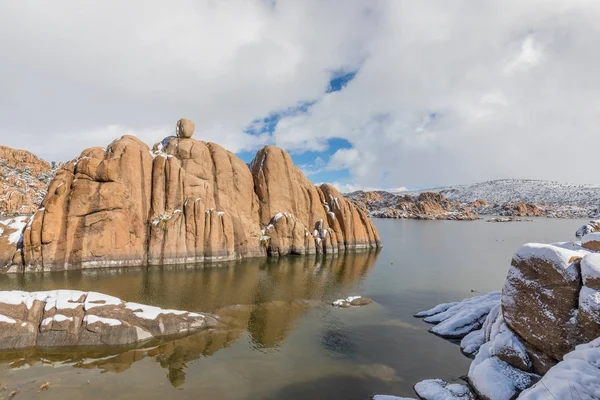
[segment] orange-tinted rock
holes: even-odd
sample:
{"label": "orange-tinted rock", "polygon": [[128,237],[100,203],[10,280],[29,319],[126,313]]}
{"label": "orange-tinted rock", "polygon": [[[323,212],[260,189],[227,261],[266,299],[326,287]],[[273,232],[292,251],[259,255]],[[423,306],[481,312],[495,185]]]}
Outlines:
{"label": "orange-tinted rock", "polygon": [[100,148],[88,149],[77,159],[64,165],[49,186],[48,194],[42,203],[42,207],[33,218],[32,224],[25,230],[23,255],[26,265],[41,266],[44,270],[63,269],[80,266],[85,268],[115,265],[142,265],[145,261],[147,242],[147,223],[150,206],[152,158],[148,146],[133,136],[124,136],[109,145],[106,151]]}
{"label": "orange-tinted rock", "polygon": [[356,248],[374,248],[380,246],[380,240],[376,229],[365,213],[329,185],[314,186],[294,165],[289,155],[279,148],[268,146],[259,151],[250,167],[232,153],[213,143],[207,143],[190,138],[194,128],[192,120],[179,120],[177,127],[178,137],[169,137],[154,146],[152,151],[136,137],[125,136],[113,142],[105,151],[101,148],[86,149],[75,161],[64,164],[49,187],[48,194],[23,235],[22,259],[27,270],[42,270],[152,264],[171,264],[272,255],[330,253]]}

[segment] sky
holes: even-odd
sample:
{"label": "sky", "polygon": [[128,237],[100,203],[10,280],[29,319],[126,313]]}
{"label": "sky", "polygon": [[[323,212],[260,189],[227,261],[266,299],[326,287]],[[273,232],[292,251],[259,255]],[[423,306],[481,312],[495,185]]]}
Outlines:
{"label": "sky", "polygon": [[87,147],[104,146],[123,134],[134,134],[150,145],[174,133],[176,121],[183,116],[196,121],[195,139],[217,142],[249,162],[263,145],[282,146],[313,182],[332,182],[342,190],[420,188],[506,178],[545,179],[579,183],[600,183],[600,174],[592,167],[600,141],[600,22],[600,2],[593,0],[452,0],[286,0],[218,0],[140,1],[0,1],[0,144],[29,150],[50,161],[71,160]]}

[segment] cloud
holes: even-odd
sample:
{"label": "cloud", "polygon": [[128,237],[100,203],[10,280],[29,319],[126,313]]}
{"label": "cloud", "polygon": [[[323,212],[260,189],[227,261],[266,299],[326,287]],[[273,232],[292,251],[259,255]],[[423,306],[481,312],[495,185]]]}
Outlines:
{"label": "cloud", "polygon": [[329,183],[333,186],[338,190],[343,193],[349,193],[357,191],[386,191],[392,193],[397,193],[409,190],[405,187],[382,187],[364,186],[345,183],[336,182]]}
{"label": "cloud", "polygon": [[[301,162],[305,171],[349,172],[349,178],[339,182],[357,187],[423,187],[513,177],[599,183],[594,168],[577,168],[583,151],[600,147],[600,89],[597,22],[600,17],[600,3],[586,0],[424,1],[384,0],[349,0],[342,6],[335,0],[278,1],[234,0],[225,2],[184,0],[168,6],[157,0],[71,2],[69,1],[0,2],[0,51],[4,58],[0,78],[0,132],[2,144],[29,149],[50,160],[71,159],[87,146],[106,146],[113,138],[130,131],[150,144],[171,133],[180,116],[196,120],[196,139],[215,141],[236,152],[255,150],[267,143],[277,144],[297,154],[318,154],[319,165]],[[350,149],[330,148],[333,137],[348,141]],[[277,122],[264,119],[277,114]]]}
{"label": "cloud", "polygon": [[348,166],[353,184],[364,187],[431,186],[500,178],[532,178],[595,183],[599,178],[595,172],[576,169],[571,161],[583,144],[592,148],[600,146],[600,136],[596,133],[600,115],[600,80],[593,71],[600,66],[600,58],[595,50],[600,33],[596,28],[596,21],[600,16],[600,3],[585,1],[537,1],[525,2],[510,0],[472,3],[437,1],[411,2],[397,1],[380,3],[386,16],[380,27],[381,34],[369,41],[368,54],[355,77],[342,91],[326,94],[319,98],[307,114],[285,121],[285,129],[275,129],[274,140],[290,146],[303,146],[337,136],[348,140],[354,150],[340,153],[341,160],[330,160],[331,166]]}

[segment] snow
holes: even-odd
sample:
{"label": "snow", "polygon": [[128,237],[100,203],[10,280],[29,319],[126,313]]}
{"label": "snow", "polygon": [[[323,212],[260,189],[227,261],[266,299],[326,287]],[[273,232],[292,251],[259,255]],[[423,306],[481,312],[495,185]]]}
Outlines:
{"label": "snow", "polygon": [[35,299],[46,303],[45,308],[46,312],[54,307],[58,309],[73,309],[82,303],[76,303],[85,293],[80,291],[72,290],[54,290],[52,291],[29,292],[15,291],[0,291],[0,303],[15,305],[24,304],[29,309],[33,304]]}
{"label": "snow", "polygon": [[0,225],[4,225],[4,228],[0,229],[0,236],[7,230],[13,230],[13,232],[9,234],[7,239],[9,244],[17,244],[21,241],[23,231],[27,224],[29,217],[27,216],[19,216],[14,218],[0,221]]}
{"label": "snow", "polygon": [[517,261],[522,260],[529,260],[535,258],[548,261],[554,268],[558,272],[567,280],[579,280],[579,273],[577,269],[573,264],[573,260],[579,259],[591,252],[585,249],[577,250],[571,250],[559,245],[534,243],[528,243],[518,249],[514,256]]}
{"label": "snow", "polygon": [[424,399],[431,400],[470,400],[474,398],[470,390],[467,385],[454,383],[452,384],[440,379],[429,379],[417,383],[414,388],[418,396]]}
{"label": "snow", "polygon": [[482,182],[469,185],[460,185],[448,187],[436,188],[404,193],[417,194],[430,191],[440,193],[453,201],[468,203],[481,199],[491,203],[520,202],[539,203],[597,207],[600,203],[600,185],[566,183],[551,181],[520,179],[504,179]]}
{"label": "snow", "polygon": [[57,314],[52,317],[45,318],[40,325],[44,326],[48,325],[53,322],[73,321],[73,317],[68,317],[64,315],[60,314]]}
{"label": "snow", "polygon": [[460,302],[453,302],[449,303],[443,303],[436,306],[428,310],[417,313],[415,316],[416,317],[420,318],[432,316],[436,314],[438,314],[447,310],[451,307],[452,307],[458,304]]}
{"label": "snow", "polygon": [[591,279],[595,279],[600,280],[600,253],[592,253],[584,256],[580,263],[583,282],[586,286],[586,282]]}
{"label": "snow", "polygon": [[484,329],[480,329],[471,332],[464,337],[461,341],[460,346],[462,352],[470,356],[474,355],[478,352],[480,347],[484,344]]}
{"label": "snow", "polygon": [[288,217],[288,213],[286,212],[279,212],[272,218],[271,222],[273,223],[278,221],[282,216]]}
{"label": "snow", "polygon": [[582,245],[586,243],[593,242],[600,242],[600,232],[592,232],[588,234],[587,234],[581,238]]}
{"label": "snow", "polygon": [[525,400],[566,399],[580,399],[584,400],[593,399],[600,399],[600,337],[589,343],[577,346],[575,350],[565,355],[562,361],[548,371],[541,381],[523,392],[519,398]]}
{"label": "snow", "polygon": [[96,292],[89,292],[85,300],[85,310],[87,311],[95,307],[110,305],[114,305],[116,306],[122,304],[122,300],[118,298],[108,295]]}
{"label": "snow", "polygon": [[[592,320],[598,324],[600,324],[600,291],[595,290],[586,286],[583,286],[580,291],[579,296],[579,309],[584,311]],[[597,333],[600,335],[600,332]]]}
{"label": "snow", "polygon": [[361,296],[349,296],[348,298],[335,300],[332,304],[333,305],[337,307],[345,307],[349,306],[352,301],[356,300],[361,298]]}
{"label": "snow", "polygon": [[373,398],[373,400],[416,400],[413,398],[399,397],[390,395],[375,395]]}
{"label": "snow", "polygon": [[99,322],[110,326],[117,326],[122,324],[122,322],[116,319],[100,317],[95,315],[88,314],[84,317],[83,321],[88,324],[91,324]]}
{"label": "snow", "polygon": [[586,235],[596,231],[598,226],[600,225],[600,220],[594,220],[589,223],[579,228],[576,232],[576,237],[581,238]]}
{"label": "snow", "polygon": [[490,340],[485,344],[489,344],[489,351],[490,355],[495,356],[504,355],[509,356],[513,359],[518,357],[525,369],[529,370],[531,366],[531,362],[524,346],[520,340],[516,335],[506,324],[501,313],[499,313],[491,326]]}
{"label": "snow", "polygon": [[189,314],[185,311],[162,309],[161,308],[147,305],[143,305],[138,303],[129,302],[125,304],[126,308],[133,311],[135,315],[139,318],[151,320],[155,320],[160,314],[171,314],[180,315]]}
{"label": "snow", "polygon": [[[418,314],[415,316],[430,315],[424,319],[425,322],[437,324],[430,331],[434,333],[447,338],[462,338],[472,331],[480,328],[483,324],[487,315],[493,307],[500,303],[501,296],[501,292],[497,291],[482,296],[478,296],[466,299],[445,309],[445,310],[433,315],[434,308]],[[439,309],[444,309],[446,305],[441,306]]]}
{"label": "snow", "polygon": [[12,324],[16,323],[16,320],[13,319],[4,315],[0,314],[0,323],[8,323]]}

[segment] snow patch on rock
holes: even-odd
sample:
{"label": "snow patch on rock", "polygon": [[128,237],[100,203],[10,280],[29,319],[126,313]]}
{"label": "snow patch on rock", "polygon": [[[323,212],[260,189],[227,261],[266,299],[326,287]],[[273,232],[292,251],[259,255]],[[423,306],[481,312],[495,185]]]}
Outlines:
{"label": "snow patch on rock", "polygon": [[[447,338],[462,338],[471,332],[480,328],[484,322],[491,309],[500,303],[501,296],[501,292],[497,291],[486,295],[469,298],[448,307],[444,305],[437,306],[429,310],[416,314],[417,317],[428,315],[423,321],[436,324],[430,331],[434,333]],[[436,310],[444,310],[435,314]]]}
{"label": "snow patch on rock", "polygon": [[429,379],[420,382],[415,385],[414,389],[418,396],[421,398],[429,400],[471,400],[475,398],[467,385],[455,383],[449,383],[440,379]]}

